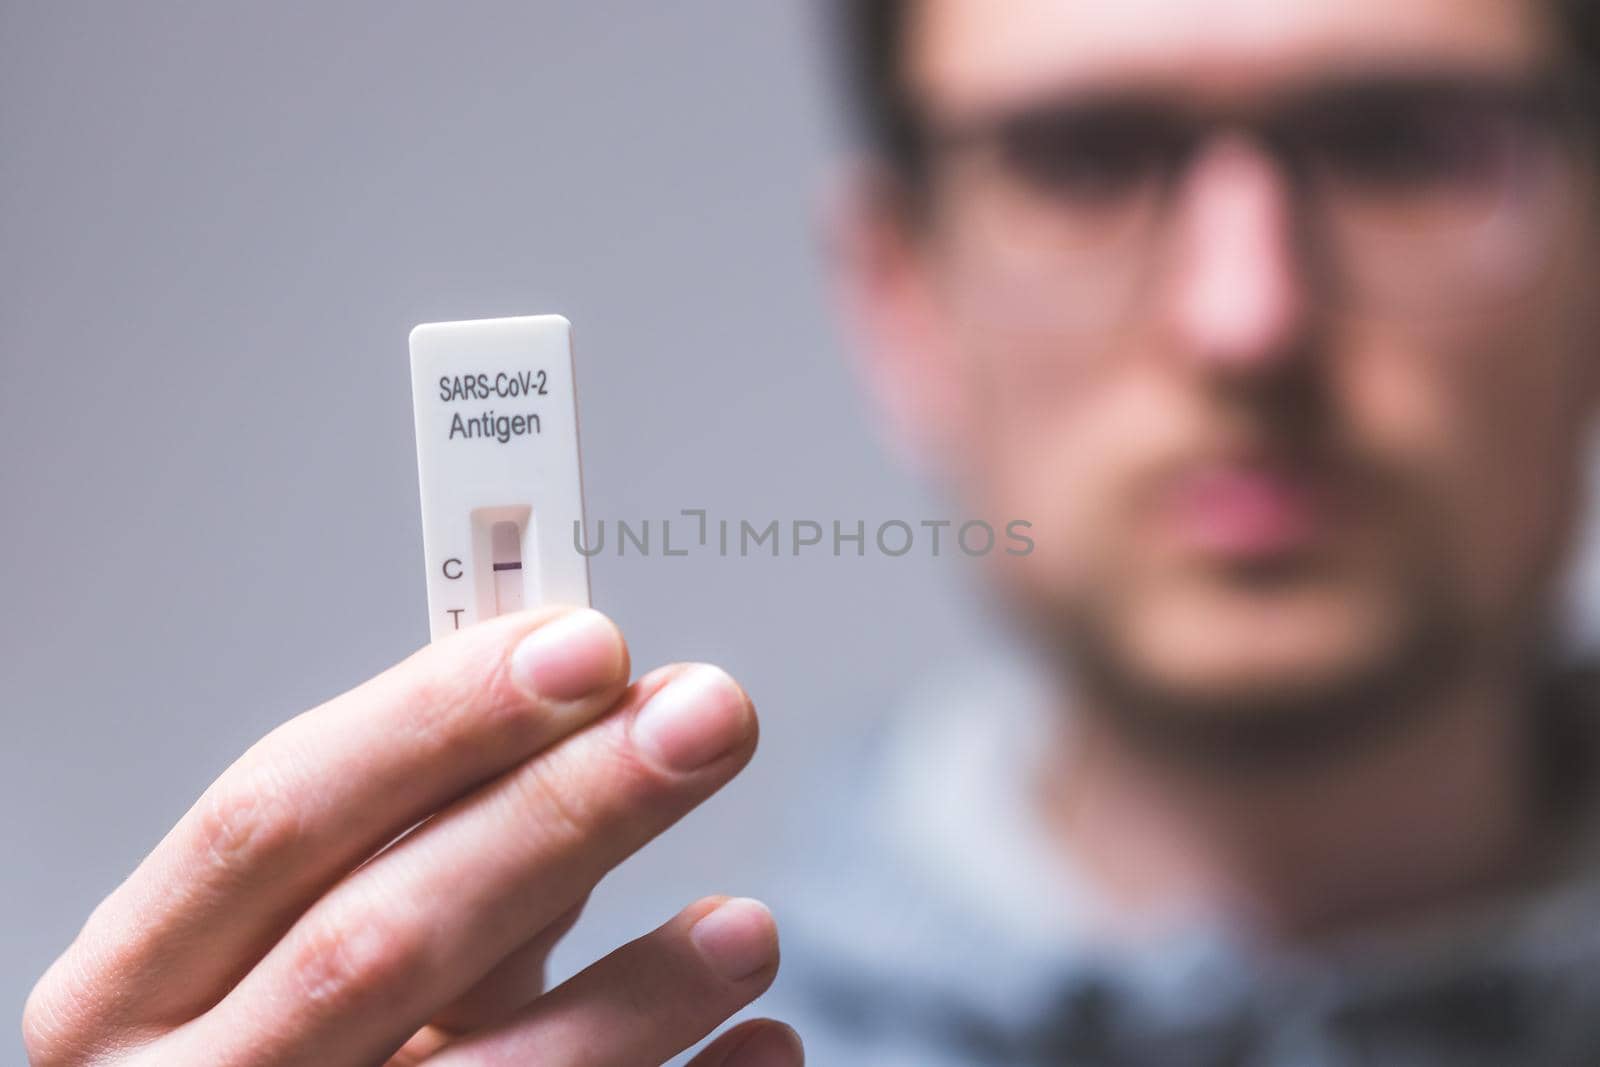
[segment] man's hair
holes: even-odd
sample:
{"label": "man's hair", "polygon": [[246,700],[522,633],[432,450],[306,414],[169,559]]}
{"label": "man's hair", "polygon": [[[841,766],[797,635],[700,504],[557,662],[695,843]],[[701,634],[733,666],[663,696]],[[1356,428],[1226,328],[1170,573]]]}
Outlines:
{"label": "man's hair", "polygon": [[914,149],[915,122],[902,71],[910,10],[910,0],[836,0],[836,31],[840,40],[847,104],[865,146],[897,169],[911,166]]}
{"label": "man's hair", "polygon": [[[902,174],[915,171],[917,164],[917,126],[915,109],[904,78],[903,63],[910,18],[915,0],[836,0],[837,28],[843,46],[842,57],[850,110],[867,147]],[[1582,77],[1588,82],[1600,81],[1600,0],[1548,0],[1555,6],[1561,33]]]}

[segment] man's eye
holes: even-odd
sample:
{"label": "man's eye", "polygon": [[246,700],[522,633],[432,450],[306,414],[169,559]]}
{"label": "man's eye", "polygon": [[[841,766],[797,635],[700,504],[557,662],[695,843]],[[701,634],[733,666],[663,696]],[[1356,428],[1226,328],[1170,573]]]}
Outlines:
{"label": "man's eye", "polygon": [[1161,174],[1166,153],[1162,149],[1162,139],[1140,124],[1103,120],[1056,120],[1020,121],[1005,130],[1002,139],[1002,156],[1009,169],[1036,191],[1061,200],[1092,206],[1109,203],[1144,190]]}
{"label": "man's eye", "polygon": [[1322,148],[1340,178],[1375,190],[1422,191],[1432,188],[1473,186],[1496,179],[1505,160],[1507,140],[1503,126],[1494,116],[1467,109],[1396,108],[1385,113],[1370,112],[1359,119],[1350,118],[1327,129]]}

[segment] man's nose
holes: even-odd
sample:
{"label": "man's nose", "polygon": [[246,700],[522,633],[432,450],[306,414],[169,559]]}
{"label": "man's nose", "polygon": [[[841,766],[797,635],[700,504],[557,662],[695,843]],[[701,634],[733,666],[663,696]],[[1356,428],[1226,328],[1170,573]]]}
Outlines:
{"label": "man's nose", "polygon": [[1227,136],[1205,147],[1186,177],[1175,222],[1174,269],[1166,296],[1175,343],[1187,358],[1215,372],[1245,374],[1269,371],[1303,351],[1309,315],[1305,259],[1291,179],[1268,153],[1241,136]]}

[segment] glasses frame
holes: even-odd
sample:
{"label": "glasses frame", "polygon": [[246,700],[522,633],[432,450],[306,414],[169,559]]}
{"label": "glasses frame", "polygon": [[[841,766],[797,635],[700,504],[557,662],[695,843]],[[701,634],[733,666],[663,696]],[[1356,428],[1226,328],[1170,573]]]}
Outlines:
{"label": "glasses frame", "polygon": [[904,140],[913,210],[926,223],[937,215],[946,167],[975,152],[997,158],[1021,125],[1033,122],[1105,121],[1106,116],[1122,116],[1163,128],[1173,151],[1163,162],[1157,194],[1163,211],[1203,150],[1223,136],[1242,137],[1265,152],[1288,184],[1300,214],[1315,214],[1304,205],[1316,195],[1314,158],[1319,137],[1332,117],[1370,113],[1385,100],[1433,103],[1476,109],[1511,123],[1593,170],[1600,123],[1600,87],[1593,80],[1559,74],[1520,75],[1444,72],[1378,72],[1343,76],[1281,91],[1266,99],[1235,104],[1175,100],[1170,93],[1105,89],[1063,93],[952,121],[921,119],[920,132]]}

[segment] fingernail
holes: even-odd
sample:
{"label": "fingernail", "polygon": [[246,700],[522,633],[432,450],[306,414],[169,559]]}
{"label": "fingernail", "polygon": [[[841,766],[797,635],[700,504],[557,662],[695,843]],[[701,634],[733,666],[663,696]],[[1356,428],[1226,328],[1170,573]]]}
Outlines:
{"label": "fingernail", "polygon": [[748,729],[749,713],[742,691],[724,671],[708,665],[695,665],[672,680],[636,713],[631,729],[636,746],[654,762],[676,772],[686,773],[707,765],[742,741]]}
{"label": "fingernail", "polygon": [[769,967],[776,960],[778,948],[775,929],[770,911],[761,902],[746,898],[736,898],[725,901],[690,927],[690,938],[696,949],[714,972],[727,982],[739,982]]}
{"label": "fingernail", "polygon": [[801,1067],[804,1062],[803,1044],[795,1031],[786,1025],[771,1023],[760,1027],[746,1040],[738,1045],[722,1063],[722,1067]]}
{"label": "fingernail", "polygon": [[511,671],[518,684],[538,698],[561,702],[574,701],[616,683],[622,668],[623,650],[616,629],[605,616],[591,609],[583,609],[557,618],[544,624],[524,638],[512,654]]}

